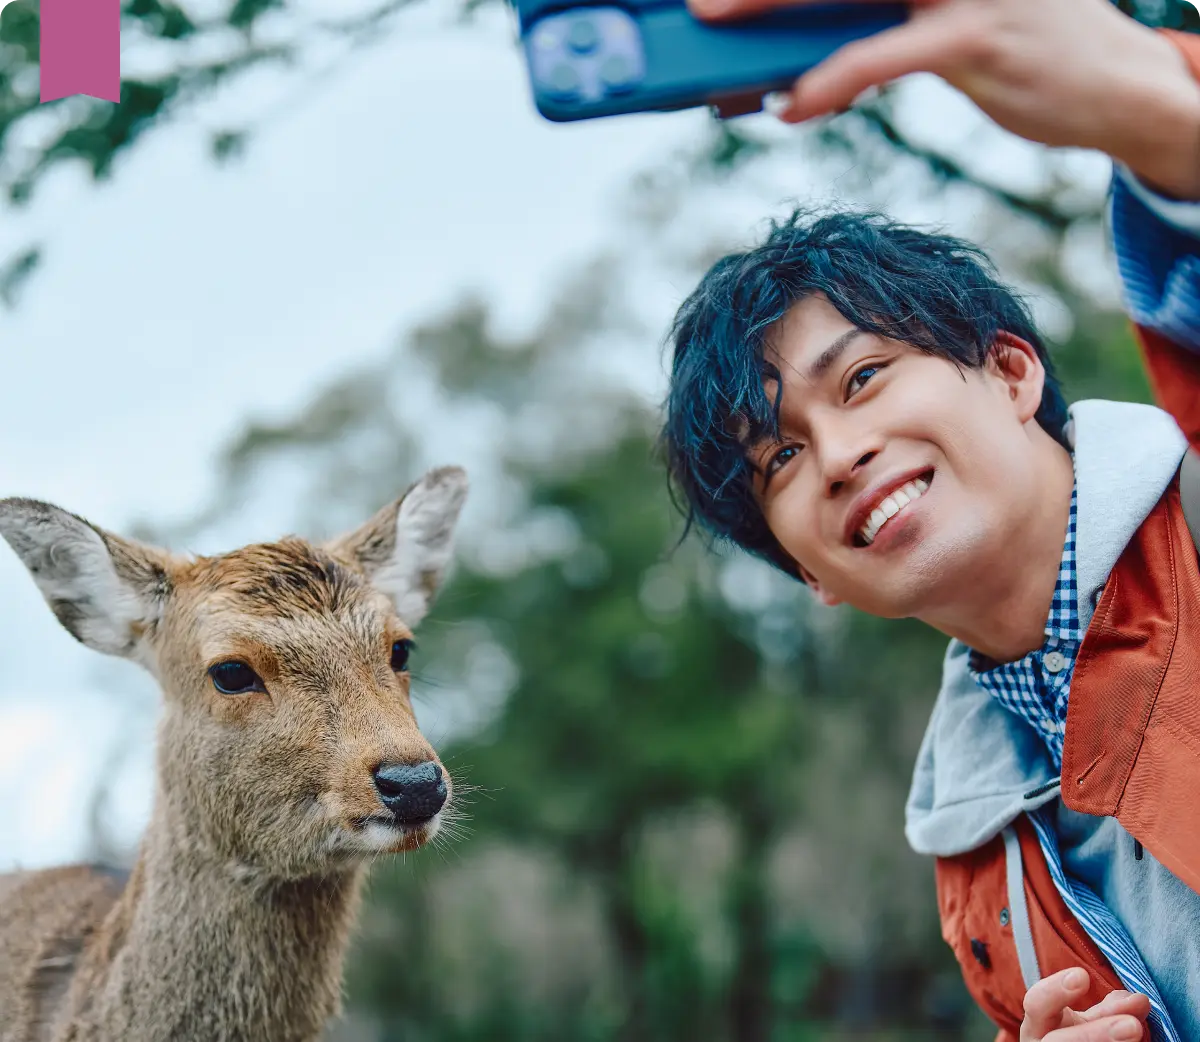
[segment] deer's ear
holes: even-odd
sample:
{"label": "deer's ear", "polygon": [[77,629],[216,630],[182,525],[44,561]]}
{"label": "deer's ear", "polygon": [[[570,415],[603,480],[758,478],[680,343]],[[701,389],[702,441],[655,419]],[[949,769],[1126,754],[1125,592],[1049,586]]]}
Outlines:
{"label": "deer's ear", "polygon": [[401,497],[382,509],[363,526],[332,541],[326,546],[332,553],[355,564],[375,586],[391,598],[401,619],[409,626],[415,626],[425,615],[444,578],[452,556],[454,530],[467,493],[466,472],[459,467],[445,467],[430,471]]}
{"label": "deer's ear", "polygon": [[0,500],[0,533],[22,560],[60,623],[83,644],[103,653],[138,659],[141,642],[157,625],[169,587],[167,553],[107,533],[79,517],[53,505],[29,499],[16,498]]}

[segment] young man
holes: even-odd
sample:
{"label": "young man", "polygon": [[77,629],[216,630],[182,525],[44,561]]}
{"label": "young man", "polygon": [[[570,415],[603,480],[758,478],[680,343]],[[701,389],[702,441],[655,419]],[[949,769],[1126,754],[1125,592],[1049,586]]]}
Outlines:
{"label": "young man", "polygon": [[[1081,402],[1068,413],[1040,339],[1025,309],[971,246],[860,215],[792,218],[757,249],[719,261],[679,311],[665,438],[672,475],[696,522],[803,580],[826,604],[845,602],[882,617],[919,617],[951,637],[939,697],[921,750],[907,810],[907,836],[917,851],[935,856],[943,933],[958,957],[971,992],[1010,1042],[1090,1042],[1101,1039],[1200,1040],[1200,564],[1181,507],[1178,473],[1189,442],[1200,447],[1200,37],[1148,30],[1099,0],[921,0],[907,25],[846,48],[797,83],[784,118],[795,122],[844,107],[863,89],[917,70],[939,73],[1007,129],[1044,143],[1099,148],[1115,159],[1112,227],[1128,303],[1162,409],[1110,402]],[[704,18],[745,15],[754,0],[692,0]]]}

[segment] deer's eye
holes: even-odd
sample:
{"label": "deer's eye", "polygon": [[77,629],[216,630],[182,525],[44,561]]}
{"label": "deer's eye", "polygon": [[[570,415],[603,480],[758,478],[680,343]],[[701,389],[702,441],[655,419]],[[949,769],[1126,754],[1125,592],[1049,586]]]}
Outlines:
{"label": "deer's eye", "polygon": [[415,646],[414,641],[407,639],[403,639],[393,642],[391,653],[391,668],[396,672],[403,672],[407,670],[410,655]]}
{"label": "deer's eye", "polygon": [[216,689],[223,694],[239,694],[254,691],[266,691],[261,678],[245,663],[234,661],[227,661],[212,666],[208,671]]}

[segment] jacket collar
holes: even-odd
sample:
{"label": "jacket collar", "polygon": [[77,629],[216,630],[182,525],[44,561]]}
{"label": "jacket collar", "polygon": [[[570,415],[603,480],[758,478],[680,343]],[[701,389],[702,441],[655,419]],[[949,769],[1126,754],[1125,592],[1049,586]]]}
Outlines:
{"label": "jacket collar", "polygon": [[[919,752],[906,809],[906,835],[914,850],[927,855],[950,856],[972,850],[991,839],[1019,814],[1055,798],[1057,773],[1039,735],[974,682],[968,670],[968,648],[952,639],[944,659],[942,686]],[[1077,532],[1078,604],[1081,630],[1086,631],[1104,586],[1122,552],[1169,485],[1187,448],[1186,440],[1169,414],[1152,406],[1089,399],[1071,407],[1067,435],[1074,449],[1077,495]]]}

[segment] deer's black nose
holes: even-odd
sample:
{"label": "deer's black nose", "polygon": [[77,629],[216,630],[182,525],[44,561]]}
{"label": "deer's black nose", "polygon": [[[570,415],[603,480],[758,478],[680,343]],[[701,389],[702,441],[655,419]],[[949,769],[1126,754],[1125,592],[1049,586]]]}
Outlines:
{"label": "deer's black nose", "polygon": [[376,768],[373,774],[375,786],[383,803],[400,824],[415,826],[429,821],[443,806],[447,797],[447,786],[442,770],[436,762],[428,761],[417,765],[385,763]]}

